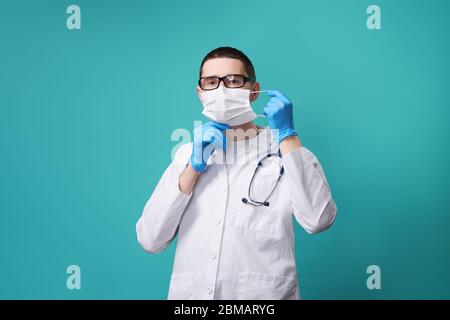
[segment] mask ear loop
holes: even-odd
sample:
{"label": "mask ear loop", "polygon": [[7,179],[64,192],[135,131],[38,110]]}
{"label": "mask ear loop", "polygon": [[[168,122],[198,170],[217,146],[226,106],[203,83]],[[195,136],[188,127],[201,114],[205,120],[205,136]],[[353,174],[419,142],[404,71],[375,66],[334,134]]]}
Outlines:
{"label": "mask ear loop", "polygon": [[[261,90],[259,91],[250,91],[250,93],[261,93],[266,92],[266,93],[270,90]],[[267,118],[267,116],[263,114],[256,114],[258,118],[259,117]]]}

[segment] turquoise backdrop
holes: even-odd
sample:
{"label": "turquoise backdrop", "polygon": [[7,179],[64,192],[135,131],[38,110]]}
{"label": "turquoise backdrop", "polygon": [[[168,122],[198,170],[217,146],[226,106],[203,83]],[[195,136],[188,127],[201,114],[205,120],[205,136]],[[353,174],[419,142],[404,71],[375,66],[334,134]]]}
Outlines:
{"label": "turquoise backdrop", "polygon": [[[193,121],[203,119],[195,89],[200,61],[212,48],[225,45],[240,48],[252,59],[262,88],[283,90],[294,103],[296,127],[304,144],[320,158],[339,209],[335,225],[326,233],[310,236],[296,224],[296,244],[299,279],[303,299],[367,299],[450,298],[450,186],[449,153],[450,115],[450,1],[385,0],[199,1],[49,0],[33,1],[1,0],[0,9],[0,299],[166,299],[176,243],[157,255],[145,254],[136,241],[135,224],[146,201],[170,160],[171,149],[178,143],[170,140],[175,128],[193,129]],[[366,8],[372,3],[381,6],[382,30],[368,30]],[[81,267],[81,290],[66,289],[66,267],[73,264]],[[66,28],[67,6],[74,4],[81,8],[81,31]],[[372,264],[380,266],[382,290],[368,290],[366,268]],[[263,100],[254,105],[261,112]]]}

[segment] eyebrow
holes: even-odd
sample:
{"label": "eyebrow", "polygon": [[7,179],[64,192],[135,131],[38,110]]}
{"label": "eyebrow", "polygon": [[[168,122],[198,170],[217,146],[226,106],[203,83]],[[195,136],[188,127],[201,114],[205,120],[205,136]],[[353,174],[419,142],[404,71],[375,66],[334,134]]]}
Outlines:
{"label": "eyebrow", "polygon": [[246,77],[250,77],[249,76],[243,73],[230,73],[226,74],[224,76],[214,75],[203,76],[200,78],[216,77],[224,77],[230,75],[241,75]]}

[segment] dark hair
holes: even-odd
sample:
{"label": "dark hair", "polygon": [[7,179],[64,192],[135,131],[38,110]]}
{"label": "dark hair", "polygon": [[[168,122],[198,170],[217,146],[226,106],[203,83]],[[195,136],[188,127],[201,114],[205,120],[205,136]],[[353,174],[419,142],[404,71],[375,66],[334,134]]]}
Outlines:
{"label": "dark hair", "polygon": [[200,66],[199,75],[201,78],[202,74],[202,69],[205,62],[211,59],[216,58],[231,58],[239,60],[243,63],[245,70],[248,74],[248,76],[256,78],[254,67],[250,60],[244,53],[237,49],[230,47],[220,47],[213,50],[206,55],[203,59]]}

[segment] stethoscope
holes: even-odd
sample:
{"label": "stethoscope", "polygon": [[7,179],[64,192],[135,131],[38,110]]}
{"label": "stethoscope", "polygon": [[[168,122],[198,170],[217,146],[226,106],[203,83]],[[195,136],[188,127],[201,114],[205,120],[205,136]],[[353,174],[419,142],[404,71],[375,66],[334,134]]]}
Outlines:
{"label": "stethoscope", "polygon": [[279,158],[283,158],[282,157],[280,150],[276,153],[269,153],[259,160],[253,174],[249,184],[247,198],[242,198],[242,202],[245,204],[250,204],[254,206],[269,206],[270,203],[267,201],[271,196],[276,188],[280,180],[284,173],[284,167],[285,166],[281,165],[280,172],[274,187],[264,201],[257,201],[252,199],[250,195],[253,182],[254,179],[256,175],[259,170],[263,165],[263,162],[273,156],[278,156]]}

